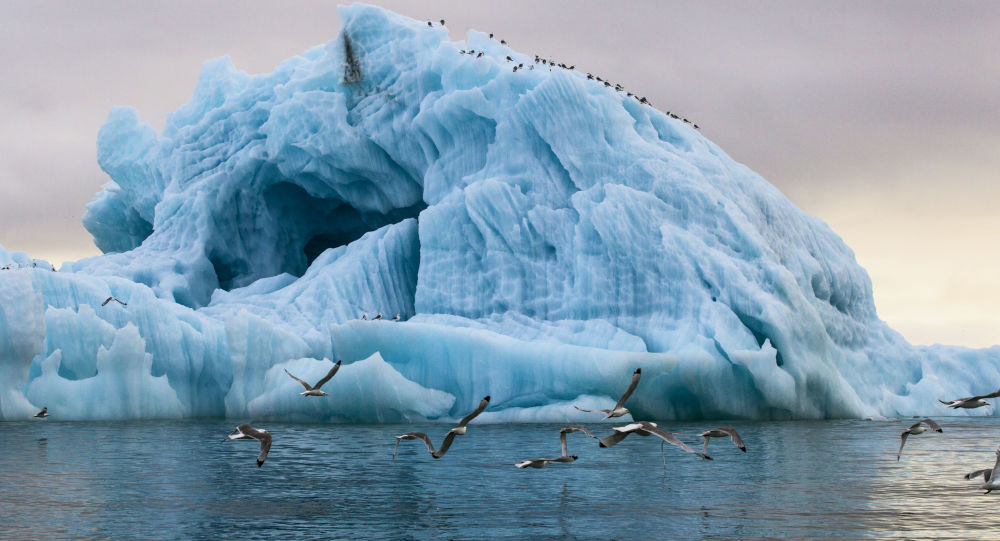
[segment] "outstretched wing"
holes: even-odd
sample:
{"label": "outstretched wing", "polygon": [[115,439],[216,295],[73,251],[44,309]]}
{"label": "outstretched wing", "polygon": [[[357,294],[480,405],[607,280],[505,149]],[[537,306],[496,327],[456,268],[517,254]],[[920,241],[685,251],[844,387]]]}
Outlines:
{"label": "outstretched wing", "polygon": [[[575,425],[571,426],[568,426],[561,429],[559,433],[564,434],[579,431],[583,432],[588,436],[592,438],[597,438],[589,430],[582,426]],[[586,409],[582,411],[587,411]]]}
{"label": "outstretched wing", "polygon": [[925,424],[933,430],[939,432],[944,432],[941,428],[936,422],[929,418],[924,418],[920,422],[912,426],[918,426],[921,422]]}
{"label": "outstretched wing", "polygon": [[432,456],[436,459],[441,458],[450,447],[453,441],[457,434],[453,431],[449,431],[441,445],[436,451],[432,451]]}
{"label": "outstretched wing", "polygon": [[469,422],[485,410],[489,403],[491,398],[488,394],[487,396],[483,398],[475,410],[460,420],[457,426],[459,427],[467,425]]}
{"label": "outstretched wing", "polygon": [[305,387],[306,390],[312,390],[312,387],[305,381],[293,375],[286,369],[283,370],[293,379],[298,382]]}
{"label": "outstretched wing", "polygon": [[647,422],[641,422],[638,424],[642,425],[642,429],[650,433],[659,437],[665,441],[679,447],[685,451],[701,457],[707,460],[711,460],[711,457],[692,448],[678,439],[674,435]]}
{"label": "outstretched wing", "polygon": [[988,481],[989,477],[988,476],[992,470],[988,468],[986,469],[982,469],[971,472],[964,475],[964,479],[973,479],[977,477],[982,475]]}
{"label": "outstretched wing", "polygon": [[593,410],[580,408],[574,405],[574,408],[578,409],[579,411],[588,412],[596,412],[609,413],[613,410],[607,409]]}
{"label": "outstretched wing", "polygon": [[433,455],[435,450],[429,438],[425,433],[419,432],[413,432],[400,435],[396,437],[396,443],[393,454],[393,458],[395,458],[400,441],[404,439],[421,439],[425,444],[429,452]]}
{"label": "outstretched wing", "polygon": [[626,401],[630,396],[638,385],[641,375],[641,368],[637,368],[633,374],[631,381],[628,387],[613,409],[617,409],[623,406]]}
{"label": "outstretched wing", "polygon": [[599,440],[599,446],[603,448],[607,448],[615,445],[624,439],[635,430],[631,428],[634,425],[628,425],[625,427],[616,427],[613,433]]}
{"label": "outstretched wing", "polygon": [[746,448],[740,436],[736,430],[731,426],[724,426],[719,428],[719,430],[729,435],[733,444],[739,448],[742,452],[747,452]]}
{"label": "outstretched wing", "polygon": [[988,398],[992,398],[1000,396],[1000,389],[998,389],[998,390],[988,394],[979,395],[971,397],[969,400],[973,401],[975,400]]}
{"label": "outstretched wing", "polygon": [[328,373],[321,379],[315,384],[314,389],[319,389],[337,373],[341,366],[342,362],[341,360],[338,360]]}
{"label": "outstretched wing", "polygon": [[271,447],[272,441],[272,437],[270,433],[266,432],[262,432],[257,436],[252,436],[260,440],[260,452],[257,458],[257,463],[258,467],[261,467],[265,460]]}
{"label": "outstretched wing", "polygon": [[[899,449],[897,453],[897,461],[900,461],[901,454],[907,438],[909,434],[908,430],[901,432],[901,441]],[[918,424],[913,426],[919,425],[921,423],[916,423]]]}
{"label": "outstretched wing", "polygon": [[103,301],[101,305],[102,306],[104,306],[108,304],[113,298],[114,297],[109,297]]}

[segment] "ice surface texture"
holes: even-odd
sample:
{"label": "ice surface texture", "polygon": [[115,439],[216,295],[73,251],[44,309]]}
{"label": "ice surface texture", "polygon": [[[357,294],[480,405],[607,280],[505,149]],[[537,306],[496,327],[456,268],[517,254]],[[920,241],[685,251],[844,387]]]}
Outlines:
{"label": "ice surface texture", "polygon": [[[84,223],[105,255],[64,265],[59,273],[34,269],[0,272],[0,411],[5,419],[20,418],[45,405],[63,419],[219,415],[368,422],[460,416],[488,393],[493,397],[486,420],[595,420],[570,406],[611,406],[639,365],[645,375],[628,406],[641,418],[805,418],[935,414],[935,398],[991,391],[1000,383],[1000,349],[914,348],[877,318],[869,278],[846,245],[821,221],[800,211],[772,186],[685,124],[577,72],[544,66],[476,31],[463,42],[449,42],[446,30],[366,5],[342,8],[340,36],[283,63],[271,74],[247,75],[225,58],[206,62],[191,101],[170,116],[159,137],[131,108],[114,108],[98,136],[98,160],[112,179],[88,206]],[[326,398],[301,398],[281,368],[295,368],[307,379],[320,376],[338,358],[345,361]],[[403,316],[405,323],[356,321],[361,313]],[[99,305],[110,294],[129,303]],[[0,251],[3,261],[27,257]],[[511,71],[515,62],[536,68]]]}

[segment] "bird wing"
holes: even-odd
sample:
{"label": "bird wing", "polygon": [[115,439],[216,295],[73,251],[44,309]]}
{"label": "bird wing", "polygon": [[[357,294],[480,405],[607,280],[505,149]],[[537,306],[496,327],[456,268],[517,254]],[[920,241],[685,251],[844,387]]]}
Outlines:
{"label": "bird wing", "polygon": [[474,411],[469,414],[461,419],[457,426],[461,427],[466,425],[473,419],[485,410],[488,405],[490,401],[491,397],[489,396],[484,397]]}
{"label": "bird wing", "polygon": [[437,458],[441,458],[450,447],[453,441],[457,434],[453,431],[449,431],[442,443],[440,447],[436,451],[432,451],[432,456],[437,459]]}
{"label": "bird wing", "polygon": [[313,389],[307,382],[293,375],[286,369],[283,370],[290,376],[290,377],[304,386],[307,391]]}
{"label": "bird wing", "polygon": [[105,306],[106,305],[111,301],[113,297],[109,297],[103,301],[101,305],[101,306]]}
{"label": "bird wing", "polygon": [[718,429],[722,431],[729,435],[733,444],[740,448],[744,452],[746,452],[746,448],[740,436],[736,430],[731,426],[725,426]]}
{"label": "bird wing", "polygon": [[980,395],[974,396],[969,399],[970,400],[975,400],[988,398],[992,398],[1000,396],[1000,389],[998,389],[998,390],[991,393]]}
{"label": "bird wing", "polygon": [[998,448],[997,453],[997,460],[994,466],[990,472],[984,473],[984,479],[988,482],[992,479],[996,479],[1000,473],[1000,448]]}
{"label": "bird wing", "polygon": [[627,437],[633,431],[626,431],[615,429],[615,431],[611,434],[599,440],[599,446],[603,448],[612,447]]}
{"label": "bird wing", "polygon": [[271,433],[265,432],[261,432],[259,436],[250,436],[260,440],[260,452],[257,458],[257,463],[258,467],[261,467],[265,460],[271,447],[272,441]]}
{"label": "bird wing", "polygon": [[950,401],[946,401],[939,399],[938,400],[939,402],[946,405],[950,407],[955,407],[954,403],[958,402],[958,400]]}
{"label": "bird wing", "polygon": [[939,432],[944,432],[941,428],[936,422],[929,418],[925,418],[920,421],[917,425],[921,423],[925,424],[933,430]]}
{"label": "bird wing", "polygon": [[314,389],[319,389],[337,373],[341,366],[342,362],[338,360],[328,373],[320,380],[315,384]]}
{"label": "bird wing", "polygon": [[588,412],[596,412],[609,413],[613,410],[607,409],[593,410],[580,408],[574,405],[574,408],[578,409],[579,411]]}
{"label": "bird wing", "polygon": [[[992,469],[986,468],[988,469],[982,469],[971,472],[964,475],[964,479],[973,479],[979,476],[985,476],[991,473]],[[987,480],[988,482],[988,477]]]}
{"label": "bird wing", "polygon": [[395,457],[400,441],[404,439],[421,439],[427,447],[429,452],[433,454],[435,450],[429,438],[425,433],[419,432],[412,432],[400,435],[396,437],[396,446],[393,455]]}
{"label": "bird wing", "polygon": [[[897,461],[899,461],[902,453],[903,447],[907,438],[909,434],[909,430],[906,430],[901,433],[901,441],[899,449],[897,453]],[[916,423],[918,424],[913,426],[919,425],[921,423]]]}
{"label": "bird wing", "polygon": [[638,384],[641,376],[641,368],[637,368],[633,374],[631,381],[628,387],[613,409],[617,409],[623,406],[626,401],[634,391]]}
{"label": "bird wing", "polygon": [[647,422],[641,422],[637,424],[643,425],[641,429],[659,437],[665,441],[686,451],[701,457],[707,460],[711,460],[711,457],[692,448],[677,438],[672,434],[653,425]]}
{"label": "bird wing", "polygon": [[560,432],[561,454],[561,456],[568,456],[568,450],[566,436],[566,431],[564,430]]}
{"label": "bird wing", "polygon": [[571,426],[568,426],[561,429],[560,433],[563,434],[579,431],[583,432],[588,436],[592,438],[596,438],[588,429],[582,426],[575,425]]}

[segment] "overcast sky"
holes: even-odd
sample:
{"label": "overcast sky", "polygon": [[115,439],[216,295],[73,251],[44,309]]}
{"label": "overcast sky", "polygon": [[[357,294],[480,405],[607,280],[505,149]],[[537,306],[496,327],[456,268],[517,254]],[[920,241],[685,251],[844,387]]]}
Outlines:
{"label": "overcast sky", "polygon": [[[800,207],[826,221],[852,248],[872,277],[878,314],[912,342],[984,346],[1000,343],[1000,93],[1000,2],[840,1],[832,2],[714,1],[621,3],[534,0],[513,2],[398,1],[372,2],[420,20],[445,18],[453,40],[462,40],[469,28],[498,34],[521,52],[557,58],[617,82],[698,123],[704,135],[763,176]],[[99,253],[80,222],[86,204],[108,178],[96,164],[96,133],[112,105],[132,105],[159,131],[166,114],[188,101],[203,61],[228,54],[239,68],[251,73],[270,72],[282,60],[335,37],[340,27],[334,2],[181,1],[161,2],[45,2],[0,0],[0,245],[57,263]]]}

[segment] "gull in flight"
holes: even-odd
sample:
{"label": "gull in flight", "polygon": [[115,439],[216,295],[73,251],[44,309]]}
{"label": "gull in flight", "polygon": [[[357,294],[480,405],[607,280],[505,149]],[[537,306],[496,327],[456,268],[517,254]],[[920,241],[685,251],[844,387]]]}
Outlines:
{"label": "gull in flight", "polygon": [[633,392],[638,384],[641,376],[641,368],[637,368],[633,374],[631,381],[625,392],[612,409],[606,409],[592,410],[584,409],[574,406],[578,410],[586,412],[602,412],[607,414],[602,420],[614,417],[619,417],[631,413],[628,409],[623,405]]}
{"label": "gull in flight", "polygon": [[949,401],[939,400],[941,403],[946,405],[951,408],[957,408],[970,409],[985,406],[991,404],[982,399],[988,398],[992,398],[1000,396],[1000,388],[998,390],[988,394],[980,395],[969,397],[961,398]]}
{"label": "gull in flight", "polygon": [[599,440],[599,446],[603,448],[612,447],[624,439],[629,435],[634,433],[641,436],[645,436],[654,435],[660,438],[665,442],[679,447],[685,451],[701,457],[707,460],[711,460],[711,457],[695,450],[681,441],[672,434],[659,428],[655,423],[642,421],[622,426],[613,428],[614,433]]}
{"label": "gull in flight", "polygon": [[123,306],[127,306],[127,303],[124,302],[112,296],[110,296],[102,302],[101,306],[104,306],[108,304],[108,303],[112,301],[116,301],[117,302]]}
{"label": "gull in flight", "polygon": [[272,437],[270,433],[264,430],[254,429],[249,423],[245,423],[236,427],[236,430],[229,434],[225,441],[239,439],[254,439],[260,441],[260,452],[257,458],[257,464],[260,468],[265,460],[270,449],[272,441]]}
{"label": "gull in flight", "polygon": [[47,411],[47,407],[43,407],[41,411],[34,415],[34,417],[39,418],[45,418],[49,416],[48,412]]}
{"label": "gull in flight", "polygon": [[575,455],[569,455],[567,445],[566,434],[577,431],[581,431],[592,438],[597,438],[585,428],[581,426],[568,426],[560,430],[560,438],[562,454],[557,458],[538,458],[525,460],[514,465],[519,468],[531,467],[539,469],[544,467],[553,462],[566,463],[571,463],[579,458]]}
{"label": "gull in flight", "polygon": [[[901,456],[902,451],[908,436],[913,435],[921,434],[927,431],[927,427],[939,433],[943,431],[937,423],[929,418],[926,418],[915,423],[901,433],[901,441],[899,449],[897,453],[897,461],[899,461]],[[926,427],[922,425],[927,425]]]}
{"label": "gull in flight", "polygon": [[297,381],[305,387],[306,390],[299,395],[308,396],[328,396],[328,393],[321,391],[320,388],[335,375],[341,366],[341,360],[338,360],[327,374],[313,386],[311,386],[305,381],[293,375],[285,369],[284,370],[291,378]]}
{"label": "gull in flight", "polygon": [[977,470],[969,473],[964,476],[965,479],[973,479],[979,476],[983,476],[983,480],[981,487],[985,489],[987,494],[994,490],[1000,489],[1000,447],[995,451],[997,457],[995,465],[991,468]]}
{"label": "gull in flight", "polygon": [[396,443],[393,454],[393,459],[395,459],[400,441],[404,440],[419,439],[424,441],[432,457],[436,459],[441,458],[449,448],[456,435],[464,435],[467,431],[467,424],[484,410],[488,405],[491,397],[487,394],[481,401],[474,411],[462,418],[456,426],[450,430],[439,448],[435,449],[429,438],[425,433],[417,432],[406,433],[396,437]]}
{"label": "gull in flight", "polygon": [[707,453],[707,449],[710,439],[714,437],[730,437],[734,445],[736,446],[745,453],[747,452],[746,448],[740,436],[734,428],[730,426],[721,427],[706,431],[699,435],[705,439],[702,454]]}

